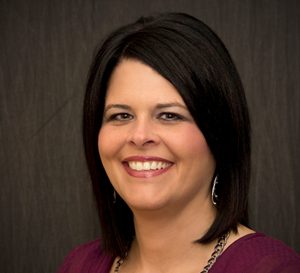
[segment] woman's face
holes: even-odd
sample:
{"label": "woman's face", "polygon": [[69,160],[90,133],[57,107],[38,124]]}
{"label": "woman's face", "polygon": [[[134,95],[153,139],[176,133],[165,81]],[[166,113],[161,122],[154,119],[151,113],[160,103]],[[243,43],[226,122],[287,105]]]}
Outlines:
{"label": "woman's face", "polygon": [[210,184],[212,180],[215,168],[215,161],[203,135],[196,125],[183,100],[173,85],[150,67],[136,60],[130,59],[125,59],[118,64],[112,74],[109,82],[105,104],[104,119],[99,133],[98,142],[100,156],[106,172],[114,188],[132,210],[157,210],[165,208],[180,208],[189,204],[202,205],[206,202],[210,202]]}

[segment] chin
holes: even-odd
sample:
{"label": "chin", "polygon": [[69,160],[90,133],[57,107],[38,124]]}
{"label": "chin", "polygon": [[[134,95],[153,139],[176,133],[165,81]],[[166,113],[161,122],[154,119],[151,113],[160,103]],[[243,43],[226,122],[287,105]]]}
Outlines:
{"label": "chin", "polygon": [[153,198],[152,198],[149,200],[145,199],[147,198],[142,198],[142,200],[133,200],[130,202],[126,202],[133,212],[137,211],[141,211],[150,212],[160,211],[167,207],[167,204],[168,202],[161,200],[156,200]]}

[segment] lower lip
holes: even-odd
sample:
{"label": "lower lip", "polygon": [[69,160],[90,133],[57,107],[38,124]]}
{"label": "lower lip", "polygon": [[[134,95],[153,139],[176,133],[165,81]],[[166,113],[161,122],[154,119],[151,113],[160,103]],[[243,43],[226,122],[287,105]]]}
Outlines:
{"label": "lower lip", "polygon": [[123,163],[123,165],[125,169],[129,175],[138,178],[149,178],[153,177],[158,176],[168,171],[172,166],[172,164],[167,167],[163,169],[155,170],[148,170],[140,171],[134,170],[129,167],[128,163]]}

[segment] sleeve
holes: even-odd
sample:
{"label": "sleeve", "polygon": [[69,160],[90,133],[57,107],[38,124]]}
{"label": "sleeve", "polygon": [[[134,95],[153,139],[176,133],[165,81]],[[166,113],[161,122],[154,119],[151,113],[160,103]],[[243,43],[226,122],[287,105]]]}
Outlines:
{"label": "sleeve", "polygon": [[300,273],[300,258],[298,257],[293,255],[289,256],[275,256],[270,255],[272,256],[267,256],[263,257],[260,261],[251,268],[249,269],[248,273]]}
{"label": "sleeve", "polygon": [[104,253],[101,248],[99,240],[96,240],[77,247],[70,252],[65,258],[62,264],[58,269],[57,273],[108,273],[112,264],[112,258]]}
{"label": "sleeve", "polygon": [[77,253],[80,249],[80,247],[77,247],[74,249],[65,257],[63,262],[59,268],[57,272],[58,273],[71,273],[71,272],[75,273],[77,271],[70,269],[72,268],[73,260],[75,263],[76,259],[75,257],[78,256]]}

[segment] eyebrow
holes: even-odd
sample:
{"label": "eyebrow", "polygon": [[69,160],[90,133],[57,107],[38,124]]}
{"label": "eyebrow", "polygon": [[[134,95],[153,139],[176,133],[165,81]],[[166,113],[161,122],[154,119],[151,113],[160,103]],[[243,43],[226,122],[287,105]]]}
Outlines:
{"label": "eyebrow", "polygon": [[113,108],[117,108],[126,110],[130,110],[132,108],[127,105],[123,104],[110,104],[105,107],[104,112],[105,113],[109,110]]}
{"label": "eyebrow", "polygon": [[[187,107],[185,105],[175,102],[173,103],[158,103],[155,107],[155,108],[160,109],[174,107],[179,107],[184,109],[187,110]],[[105,113],[109,110],[113,108],[116,108],[126,110],[131,110],[131,107],[125,104],[109,104],[105,107],[104,112]]]}
{"label": "eyebrow", "polygon": [[185,105],[175,102],[173,103],[158,103],[156,107],[157,108],[159,109],[173,107],[179,107],[184,109],[188,109],[187,108]]}

